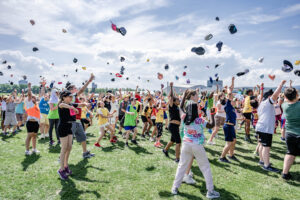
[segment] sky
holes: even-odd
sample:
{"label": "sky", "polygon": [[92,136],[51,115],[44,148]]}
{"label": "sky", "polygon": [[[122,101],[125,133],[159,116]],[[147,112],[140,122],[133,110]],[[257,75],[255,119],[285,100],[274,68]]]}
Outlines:
{"label": "sky", "polygon": [[[249,69],[249,73],[240,77],[236,77],[236,86],[253,86],[264,82],[266,86],[274,87],[279,84],[281,80],[293,80],[295,85],[300,85],[300,77],[295,76],[293,72],[286,73],[281,70],[284,60],[288,60],[292,63],[300,59],[300,2],[296,0],[254,0],[250,1],[242,0],[212,0],[208,1],[200,0],[72,0],[54,0],[50,1],[38,0],[1,0],[0,4],[0,70],[5,75],[0,78],[0,83],[16,82],[26,75],[29,82],[33,84],[38,84],[41,76],[45,77],[48,83],[53,80],[65,83],[69,81],[80,86],[93,72],[96,76],[95,81],[100,88],[110,87],[138,87],[149,89],[159,89],[160,85],[172,81],[176,84],[185,84],[188,78],[192,85],[200,84],[205,85],[208,79],[218,73],[220,79],[226,85],[230,84],[231,77],[242,71]],[[124,36],[112,30],[110,21],[114,22],[118,27],[125,27],[128,33]],[[206,51],[204,55],[197,55],[191,52],[191,47],[203,47]],[[231,35],[227,27],[233,23],[237,28],[237,33]],[[121,65],[125,67],[123,78],[116,78],[114,74],[120,72]],[[224,42],[222,51],[218,52],[215,44],[220,41]],[[164,74],[163,80],[157,80],[157,72]],[[213,38],[207,42],[204,37],[209,34],[213,34]],[[269,74],[276,76],[274,82],[268,78]],[[33,52],[32,47],[38,47],[39,51]],[[165,64],[169,64],[169,71],[164,69]],[[35,21],[34,27],[30,23],[30,18]],[[125,58],[125,62],[120,62],[121,55]],[[77,64],[73,63],[73,57],[78,59]],[[257,60],[261,57],[265,57],[262,63]],[[300,65],[294,65],[294,69],[300,69]],[[8,64],[12,66],[11,70],[6,69]],[[66,29],[68,33],[63,33],[61,29]],[[3,60],[7,60],[7,64],[1,64]],[[215,70],[216,63],[221,65]],[[111,82],[111,78],[115,78],[116,82]],[[179,76],[179,80],[175,80],[175,76]],[[188,75],[183,77],[183,71]],[[264,73],[264,79],[259,78]],[[218,16],[220,21],[214,20]],[[86,66],[86,70],[81,69]]]}

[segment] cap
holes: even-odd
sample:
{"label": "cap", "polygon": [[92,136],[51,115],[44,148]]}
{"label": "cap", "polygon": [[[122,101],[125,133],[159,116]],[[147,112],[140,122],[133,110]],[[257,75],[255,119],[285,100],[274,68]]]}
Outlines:
{"label": "cap", "polygon": [[3,72],[0,71],[0,76],[3,76]]}
{"label": "cap", "polygon": [[148,58],[147,61],[148,62],[151,60]]}
{"label": "cap", "polygon": [[287,72],[291,72],[293,70],[293,66],[292,63],[287,60],[284,60],[283,62],[282,71]]}
{"label": "cap", "polygon": [[295,70],[294,73],[296,76],[300,76],[300,70]]}
{"label": "cap", "polygon": [[177,76],[174,77],[176,78],[174,79],[179,80],[179,77]]}
{"label": "cap", "polygon": [[220,20],[218,16],[214,19],[217,21],[219,21]]}
{"label": "cap", "polygon": [[2,64],[6,64],[7,62],[5,59],[2,63]]}
{"label": "cap", "polygon": [[190,84],[190,79],[187,79],[186,82],[188,84]]}
{"label": "cap", "polygon": [[167,63],[164,67],[165,70],[168,70],[169,69],[169,65]]}
{"label": "cap", "polygon": [[62,29],[63,34],[64,33],[67,33],[67,30],[66,29]]}
{"label": "cap", "polygon": [[204,39],[208,41],[209,40],[213,38],[213,35],[211,34],[207,34],[209,35],[206,35]]}
{"label": "cap", "polygon": [[78,59],[76,58],[74,58],[73,61],[73,63],[77,63]]}
{"label": "cap", "polygon": [[216,64],[215,67],[216,68],[220,66],[220,64]]}
{"label": "cap", "polygon": [[261,77],[259,78],[263,79],[264,78],[264,74],[263,74],[259,76]]}
{"label": "cap", "polygon": [[183,72],[183,76],[186,76],[186,72]]}
{"label": "cap", "polygon": [[159,73],[157,73],[157,78],[160,80],[164,79],[163,78],[163,74]]}
{"label": "cap", "polygon": [[262,57],[257,60],[261,63],[262,63],[264,59],[264,57]]}
{"label": "cap", "polygon": [[32,26],[35,25],[35,21],[32,19],[31,18],[30,22]]}
{"label": "cap", "polygon": [[35,52],[39,50],[37,47],[33,47],[32,51],[33,49],[33,52]]}
{"label": "cap", "polygon": [[184,69],[187,69],[187,66],[184,66]]}
{"label": "cap", "polygon": [[220,41],[216,44],[216,46],[218,49],[218,51],[221,51],[222,49],[223,43],[224,42]]}
{"label": "cap", "polygon": [[228,27],[229,31],[231,34],[235,34],[237,31],[237,29],[235,25],[234,24],[230,24]]}
{"label": "cap", "polygon": [[202,47],[194,47],[190,50],[193,52],[197,54],[198,55],[204,55],[205,53],[205,49]]}
{"label": "cap", "polygon": [[9,65],[8,64],[7,69],[11,69],[11,66]]}
{"label": "cap", "polygon": [[122,28],[119,28],[119,33],[120,31],[121,35],[125,36],[127,32],[125,28],[124,27],[120,27]]}
{"label": "cap", "polygon": [[124,57],[120,57],[120,61],[123,62],[125,61],[125,58]]}
{"label": "cap", "polygon": [[62,92],[61,92],[60,96],[61,100],[63,97],[67,97],[72,96],[72,93],[70,91],[66,90]]}

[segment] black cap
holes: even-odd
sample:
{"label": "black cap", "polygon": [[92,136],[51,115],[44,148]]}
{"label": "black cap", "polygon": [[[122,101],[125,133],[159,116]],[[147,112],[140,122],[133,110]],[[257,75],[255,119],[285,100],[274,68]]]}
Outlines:
{"label": "black cap", "polygon": [[5,59],[2,63],[2,64],[6,64],[7,62]]}
{"label": "black cap", "polygon": [[234,24],[230,24],[228,27],[230,33],[233,34],[237,32],[237,29],[235,25]]}
{"label": "black cap", "polygon": [[220,20],[218,16],[214,19],[217,21],[219,21]]}
{"label": "black cap", "polygon": [[282,71],[287,72],[291,72],[293,70],[293,66],[292,63],[287,60],[284,60],[283,63]]}
{"label": "black cap", "polygon": [[300,76],[300,70],[295,70],[294,73],[296,76]]}
{"label": "black cap", "polygon": [[205,49],[202,47],[194,47],[190,50],[193,52],[197,54],[198,55],[204,55],[205,53]]}
{"label": "black cap", "polygon": [[121,35],[125,36],[127,32],[125,28],[123,27],[122,27],[118,29],[121,34]]}
{"label": "black cap", "polygon": [[8,64],[7,69],[11,69],[11,66],[9,65]]}
{"label": "black cap", "polygon": [[35,52],[39,50],[37,47],[33,47],[32,51]]}
{"label": "black cap", "polygon": [[218,51],[221,51],[222,49],[223,43],[224,42],[220,41],[216,44],[216,46],[218,49]]}
{"label": "black cap", "polygon": [[74,58],[73,61],[73,63],[77,63],[78,59],[76,58]]}
{"label": "black cap", "polygon": [[0,76],[3,76],[3,72],[0,71]]}
{"label": "black cap", "polygon": [[115,80],[115,78],[112,78],[111,81],[114,82]]}
{"label": "black cap", "polygon": [[125,61],[125,58],[124,57],[120,57],[120,61],[123,62]]}
{"label": "black cap", "polygon": [[72,93],[70,91],[66,90],[62,92],[61,91],[60,98],[62,99],[64,97],[72,96]]}
{"label": "black cap", "polygon": [[167,63],[164,68],[166,69],[164,70],[168,70],[169,69],[169,65]]}

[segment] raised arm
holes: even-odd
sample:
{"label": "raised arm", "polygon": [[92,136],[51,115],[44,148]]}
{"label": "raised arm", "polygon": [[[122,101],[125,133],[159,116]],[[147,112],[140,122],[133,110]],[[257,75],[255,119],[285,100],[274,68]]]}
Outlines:
{"label": "raised arm", "polygon": [[32,83],[28,83],[28,101],[31,101],[32,97],[31,84]]}
{"label": "raised arm", "polygon": [[264,83],[262,83],[260,87],[260,94],[259,99],[259,103],[261,103],[263,99],[263,95],[264,87]]}
{"label": "raised arm", "polygon": [[281,82],[271,97],[274,102],[276,102],[276,101],[278,97],[281,92],[282,88],[286,82],[286,80],[285,80],[281,81]]}
{"label": "raised arm", "polygon": [[233,95],[234,83],[235,78],[233,76],[232,78],[232,82],[230,87],[229,87],[227,91],[228,93],[228,99],[231,100],[233,99]]}
{"label": "raised arm", "polygon": [[173,82],[170,82],[170,88],[169,99],[169,103],[170,107],[173,107],[173,101],[174,97],[173,88]]}
{"label": "raised arm", "polygon": [[119,95],[120,101],[122,98],[122,90],[123,89],[119,88]]}
{"label": "raised arm", "polygon": [[94,80],[95,76],[94,77],[93,72],[90,77],[90,78],[78,92],[77,94],[78,96],[83,93],[90,83]]}

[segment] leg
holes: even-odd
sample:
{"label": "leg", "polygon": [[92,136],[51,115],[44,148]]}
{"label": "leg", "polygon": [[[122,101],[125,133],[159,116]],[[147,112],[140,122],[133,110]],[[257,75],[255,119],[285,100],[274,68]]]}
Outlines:
{"label": "leg", "polygon": [[101,127],[100,130],[100,135],[97,141],[98,144],[102,139],[104,137],[105,131],[104,127]]}
{"label": "leg", "polygon": [[232,157],[234,154],[235,147],[236,141],[236,139],[234,139],[231,145],[231,147],[229,151],[230,156]]}
{"label": "leg", "polygon": [[49,139],[51,143],[53,141],[52,132],[53,134],[53,129],[55,121],[55,119],[49,119],[49,131],[48,129]]}
{"label": "leg", "polygon": [[176,144],[175,149],[175,155],[176,159],[179,159],[180,157],[180,153],[181,143],[177,143],[179,144]]}
{"label": "leg", "polygon": [[148,122],[144,122],[143,131],[142,130],[142,135],[144,135],[146,130],[147,130],[148,126]]}
{"label": "leg", "polygon": [[262,150],[262,157],[264,162],[264,166],[267,167],[269,166],[270,150],[270,147],[263,147]]}
{"label": "leg", "polygon": [[224,158],[227,154],[229,151],[231,147],[232,142],[229,142],[227,141],[221,155],[221,158]]}
{"label": "leg", "polygon": [[168,151],[170,147],[175,143],[171,141],[169,141],[165,148],[164,147],[165,151]]}
{"label": "leg", "polygon": [[65,153],[64,162],[64,167],[65,169],[68,165],[69,156],[72,148],[72,145],[73,135],[71,134],[67,136],[67,149]]}
{"label": "leg", "polygon": [[64,170],[65,162],[65,158],[64,160],[66,152],[68,149],[68,136],[64,136],[66,137],[61,137],[60,139],[61,145],[60,160],[60,169],[61,171]]}
{"label": "leg", "polygon": [[47,135],[49,131],[49,124],[45,124],[44,128],[44,132],[46,136]]}
{"label": "leg", "polygon": [[25,143],[26,151],[29,151],[30,147],[30,143],[32,135],[32,133],[28,133],[26,138]]}
{"label": "leg", "polygon": [[194,159],[194,158],[193,156],[189,164],[185,173],[187,175],[190,173]]}
{"label": "leg", "polygon": [[59,141],[59,137],[58,130],[59,119],[54,119],[55,129],[57,141]]}
{"label": "leg", "polygon": [[127,130],[126,133],[126,143],[128,143],[129,136],[130,134],[130,130]]}
{"label": "leg", "polygon": [[32,133],[32,148],[35,149],[36,149],[36,143],[37,133]]}
{"label": "leg", "polygon": [[291,167],[295,160],[295,156],[287,154],[286,153],[284,160],[283,170],[282,173],[284,174],[288,174]]}
{"label": "leg", "polygon": [[215,126],[211,136],[210,137],[208,141],[208,142],[212,142],[213,139],[218,132],[219,130],[219,126]]}
{"label": "leg", "polygon": [[134,128],[134,133],[132,139],[135,140],[136,140],[137,130],[137,128]]}

